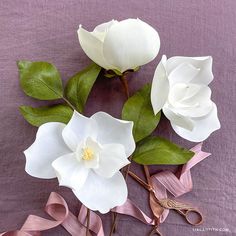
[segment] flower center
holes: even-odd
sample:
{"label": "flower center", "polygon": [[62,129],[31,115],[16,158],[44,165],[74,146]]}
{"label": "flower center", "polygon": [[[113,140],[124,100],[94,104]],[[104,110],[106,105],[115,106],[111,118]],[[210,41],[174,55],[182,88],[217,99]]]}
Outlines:
{"label": "flower center", "polygon": [[83,148],[82,157],[83,160],[87,160],[87,161],[95,159],[94,158],[94,152],[91,148],[85,147],[87,148]]}

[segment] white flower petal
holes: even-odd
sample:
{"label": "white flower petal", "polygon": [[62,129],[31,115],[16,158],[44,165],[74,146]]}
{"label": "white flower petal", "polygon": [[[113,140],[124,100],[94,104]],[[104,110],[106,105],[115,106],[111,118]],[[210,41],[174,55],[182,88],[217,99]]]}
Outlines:
{"label": "white flower petal", "polygon": [[[168,99],[168,101],[172,104],[179,104],[179,106],[184,107],[189,107],[190,105],[192,106],[196,103],[198,103],[198,100],[195,98],[197,98],[199,93],[201,93],[201,89],[209,88],[205,85],[194,84],[188,83],[177,83],[171,87],[170,93]],[[208,89],[208,94],[207,98],[209,99],[211,95],[211,91]]]}
{"label": "white flower petal", "polygon": [[95,28],[92,33],[93,35],[103,42],[106,34],[110,27],[115,24],[119,22],[115,20],[111,20],[111,21],[103,23],[95,27]]}
{"label": "white flower petal", "polygon": [[80,27],[77,32],[78,34],[80,44],[83,50],[88,57],[97,64],[102,67],[106,69],[110,69],[111,67],[109,63],[104,59],[103,52],[103,43],[99,38],[99,37],[94,35],[94,33],[86,31],[86,30],[81,27]]}
{"label": "white flower petal", "polygon": [[208,138],[211,133],[220,128],[220,123],[217,116],[217,108],[215,104],[213,102],[213,107],[211,112],[206,116],[199,118],[192,119],[194,123],[194,127],[192,131],[189,131],[176,125],[171,123],[173,128],[177,134],[186,139],[193,142],[199,142],[203,141]]}
{"label": "white flower petal", "polygon": [[99,155],[99,168],[95,169],[94,171],[99,175],[106,178],[110,178],[111,177],[123,167],[130,163],[128,159],[127,158],[123,145],[117,144],[108,144],[104,145]]}
{"label": "white flower petal", "polygon": [[178,126],[191,131],[192,130],[194,126],[194,122],[188,117],[185,117],[178,114],[174,112],[171,109],[170,110],[166,104],[163,108],[163,112],[168,119],[170,120],[172,125]]}
{"label": "white flower petal", "polygon": [[91,160],[82,160],[83,164],[84,162],[84,167],[88,168],[86,169],[91,169],[91,168],[93,169],[97,169],[99,166],[99,155],[97,155],[95,154],[94,158]]}
{"label": "white flower petal", "polygon": [[155,71],[152,84],[151,93],[151,101],[154,112],[156,114],[162,109],[167,100],[169,92],[169,82],[166,73],[165,68],[166,60],[166,56],[164,55],[163,54],[162,58]]}
{"label": "white flower petal", "polygon": [[93,32],[107,32],[107,29],[108,31],[110,27],[115,24],[119,22],[118,21],[113,19],[113,20],[103,23],[95,27]]}
{"label": "white flower petal", "polygon": [[175,56],[177,57],[172,57],[168,59],[166,68],[167,68],[168,75],[169,74],[176,68],[181,64],[186,63],[188,64],[192,64],[195,68],[200,69],[199,73],[195,76],[191,82],[192,83],[196,83],[208,85],[213,79],[212,66],[212,58],[211,56],[201,57],[187,57]]}
{"label": "white flower petal", "polygon": [[48,179],[57,177],[56,176],[55,172],[52,167],[51,163],[60,156],[66,154],[70,152],[69,148],[66,145],[62,137],[62,130],[64,129],[65,125],[61,123],[55,122],[50,122],[40,126],[37,133],[35,142],[26,150],[25,149],[24,153],[26,157],[26,162],[25,171],[30,175],[35,177]]}
{"label": "white flower petal", "polygon": [[[187,96],[188,99],[191,95],[192,95],[199,92],[200,88],[200,86],[198,85],[190,86],[189,84],[183,83],[178,83],[176,84],[175,84],[171,87],[170,92],[168,98],[168,102],[174,107],[186,107],[186,106],[183,102]],[[188,105],[187,107],[189,107]]]}
{"label": "white flower petal", "polygon": [[97,140],[101,145],[105,144],[114,143],[121,144],[124,146],[127,157],[131,155],[133,152],[135,148],[135,143],[132,132],[133,126],[133,122],[121,120],[115,118],[104,112],[98,112],[91,116],[92,119],[96,121],[98,129],[98,135]]}
{"label": "white flower petal", "polygon": [[[195,67],[191,64],[186,63],[182,63],[172,70],[168,76],[170,84],[181,83],[181,82],[186,83],[190,82],[195,76],[199,73],[200,69]],[[169,61],[169,59],[167,62],[168,65]]]}
{"label": "white flower petal", "polygon": [[117,206],[124,204],[127,199],[127,186],[123,176],[120,172],[118,172],[110,178],[104,178],[96,174],[92,171],[90,171],[86,181],[82,188],[77,190],[76,188],[73,192],[79,200],[87,207],[92,210],[97,210],[103,214],[109,212],[109,210]]}
{"label": "white flower petal", "polygon": [[157,55],[159,51],[160,45],[160,39],[158,34],[156,30],[146,23],[138,19],[127,19],[113,25],[108,31],[104,39],[103,52],[105,60],[112,64],[116,66],[121,73],[129,69],[133,69],[137,67],[145,64],[153,60]]}
{"label": "white flower petal", "polygon": [[64,129],[62,133],[63,138],[65,142],[72,151],[76,151],[78,145],[89,136],[90,137],[94,139],[96,139],[96,122],[82,115],[76,111],[75,110],[71,119]]}
{"label": "white flower petal", "polygon": [[204,85],[197,84],[193,84],[177,83],[171,87],[170,93],[168,98],[168,102],[171,104],[173,112],[180,115],[180,116],[193,117],[201,117],[206,115],[211,111],[213,104],[213,103],[210,98],[211,98],[211,91],[209,87],[203,84]]}
{"label": "white flower petal", "polygon": [[71,153],[60,157],[53,162],[52,165],[55,171],[60,185],[63,186],[68,187],[72,189],[80,189],[84,184],[87,178],[89,171],[89,169],[85,168],[82,163],[79,162],[76,158],[75,153]]}

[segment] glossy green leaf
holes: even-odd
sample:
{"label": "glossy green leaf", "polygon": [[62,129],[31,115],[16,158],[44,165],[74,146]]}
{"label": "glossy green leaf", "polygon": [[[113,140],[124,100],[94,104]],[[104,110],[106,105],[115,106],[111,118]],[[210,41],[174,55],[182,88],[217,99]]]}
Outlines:
{"label": "glossy green leaf", "polygon": [[140,164],[146,165],[161,164],[175,165],[184,164],[193,157],[194,153],[167,140],[163,138],[157,137],[149,137],[145,139],[138,143],[137,147],[133,155],[133,159],[132,160]]}
{"label": "glossy green leaf", "polygon": [[68,123],[73,114],[73,110],[69,107],[65,105],[59,104],[60,105],[48,106],[47,106],[35,108],[28,106],[22,106],[19,108],[21,113],[23,116],[31,125],[39,127],[41,125],[48,122],[57,122]]}
{"label": "glossy green leaf", "polygon": [[122,112],[122,119],[132,121],[134,122],[133,134],[134,134],[135,141],[137,142],[148,136],[154,131],[158,124],[160,120],[161,112],[160,112],[156,115],[154,115],[153,109],[151,103],[150,97],[151,85],[147,84],[140,90],[127,100],[127,101],[124,105]]}
{"label": "glossy green leaf", "polygon": [[93,63],[89,66],[83,70],[76,74],[71,78],[69,80],[66,86],[65,91],[66,98],[72,103],[79,112],[83,112],[86,101],[95,81],[96,81],[100,71],[101,71],[101,67]]}
{"label": "glossy green leaf", "polygon": [[42,100],[51,100],[58,99],[63,97],[63,88],[61,79],[58,71],[55,66],[47,62],[38,62],[22,61],[17,62],[20,78],[20,83],[21,87],[26,94],[31,97]]}

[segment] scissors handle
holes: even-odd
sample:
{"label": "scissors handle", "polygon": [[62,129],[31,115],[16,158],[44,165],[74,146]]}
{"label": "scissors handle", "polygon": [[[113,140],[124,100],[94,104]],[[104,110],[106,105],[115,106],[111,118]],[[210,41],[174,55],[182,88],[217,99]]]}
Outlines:
{"label": "scissors handle", "polygon": [[[178,210],[180,209],[175,209],[179,214],[183,215],[187,222],[192,225],[195,226],[199,225],[203,223],[203,217],[201,213],[201,212],[196,209],[192,208],[193,209],[184,209]],[[192,220],[191,218],[191,214],[193,214],[197,215],[197,219],[196,220]]]}
{"label": "scissors handle", "polygon": [[[160,201],[159,199],[159,204],[163,207],[167,209],[174,210],[176,211],[184,217],[188,223],[194,226],[199,225],[203,222],[203,217],[200,211],[195,208],[191,207],[190,205],[186,204],[170,199],[161,199]],[[191,220],[191,216],[190,216],[192,213],[196,215],[197,215],[198,219],[195,221]]]}

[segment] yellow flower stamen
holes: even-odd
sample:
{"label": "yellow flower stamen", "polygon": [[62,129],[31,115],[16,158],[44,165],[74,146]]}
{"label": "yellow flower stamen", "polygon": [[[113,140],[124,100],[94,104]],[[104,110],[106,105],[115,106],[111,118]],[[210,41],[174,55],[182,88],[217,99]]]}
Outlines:
{"label": "yellow flower stamen", "polygon": [[82,159],[85,160],[89,161],[90,160],[94,159],[94,153],[92,149],[88,148],[84,148],[83,151]]}

